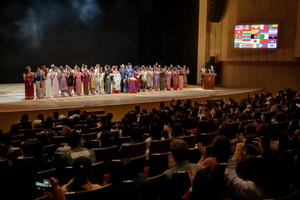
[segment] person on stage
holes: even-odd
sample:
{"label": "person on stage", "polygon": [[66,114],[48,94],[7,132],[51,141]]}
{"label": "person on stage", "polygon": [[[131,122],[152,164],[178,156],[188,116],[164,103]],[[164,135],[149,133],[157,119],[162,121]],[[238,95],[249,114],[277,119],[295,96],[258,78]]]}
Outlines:
{"label": "person on stage", "polygon": [[178,78],[179,80],[178,76],[179,78],[179,73],[176,67],[172,68],[174,69],[172,73],[173,85],[173,89],[176,90],[178,89],[178,85],[179,83]]}
{"label": "person on stage", "polygon": [[140,74],[141,76],[141,89],[144,93],[146,91],[147,81],[148,72],[146,70],[144,65],[143,67],[142,65]]}
{"label": "person on stage", "polygon": [[23,78],[25,82],[25,99],[33,99],[34,97],[34,86],[33,84],[34,74],[35,73],[31,72],[31,67],[27,66],[25,69],[25,72],[23,74]]}
{"label": "person on stage", "polygon": [[200,71],[200,76],[201,86],[203,86],[203,78],[204,80],[203,74],[208,73],[208,70],[207,70],[205,65],[202,65],[202,67]]}
{"label": "person on stage", "polygon": [[166,75],[165,79],[167,92],[168,91],[170,91],[171,85],[172,71],[171,73],[170,67],[167,67],[166,73],[165,77]]}
{"label": "person on stage", "polygon": [[128,66],[129,67],[125,69],[125,74],[127,77],[131,77],[131,74],[134,74],[134,69],[133,71],[132,66],[129,62]]}
{"label": "person on stage", "polygon": [[82,72],[81,72],[79,67],[76,68],[75,79],[75,83],[76,93],[78,96],[82,94]]}
{"label": "person on stage", "polygon": [[124,92],[124,87],[126,87],[126,83],[124,83],[125,75],[125,66],[126,65],[122,64],[121,63],[119,71],[121,76],[121,92]]}
{"label": "person on stage", "polygon": [[99,89],[99,94],[105,94],[104,87],[105,86],[104,79],[104,73],[102,68],[103,67],[99,68],[99,72],[97,76],[99,78],[97,78],[99,81],[99,86],[98,91]]}
{"label": "person on stage", "polygon": [[96,82],[96,76],[95,71],[93,67],[91,67],[90,70],[90,86],[91,94],[94,95],[95,95],[96,87],[97,83]]}
{"label": "person on stage", "polygon": [[88,71],[87,66],[86,65],[83,70],[83,76],[82,74],[83,78],[83,83],[84,95],[89,95],[89,83],[90,75]]}
{"label": "person on stage", "polygon": [[65,97],[63,96],[65,96],[65,92],[68,92],[67,74],[65,69],[63,68],[61,68],[61,72],[58,74],[59,82],[59,89],[61,92],[61,96]]}
{"label": "person on stage", "polygon": [[140,74],[140,70],[139,66],[135,66],[134,69],[134,77],[135,77],[137,81],[135,82],[137,83],[136,86],[137,90],[140,92],[141,79]]}
{"label": "person on stage", "polygon": [[183,79],[184,75],[184,71],[183,68],[179,67],[178,74],[178,81],[179,89],[182,90],[183,88],[184,82],[183,84],[184,81],[184,77]]}
{"label": "person on stage", "polygon": [[35,72],[34,77],[36,85],[36,97],[39,99],[43,99],[44,97],[44,85],[43,87],[44,74],[40,72],[42,71],[41,70],[38,66],[36,73]]}
{"label": "person on stage", "polygon": [[52,86],[52,93],[54,98],[57,98],[59,95],[59,88],[58,73],[56,65],[53,69],[52,74],[51,72]]}
{"label": "person on stage", "polygon": [[117,68],[117,66],[113,66],[113,70],[112,75],[113,75],[112,88],[112,93],[120,93],[121,91],[121,75]]}
{"label": "person on stage", "polygon": [[99,75],[100,64],[97,64],[95,67],[94,72],[96,80],[96,85],[95,92],[100,94],[99,87],[100,87],[99,78],[98,79]]}
{"label": "person on stage", "polygon": [[52,85],[51,81],[52,82],[51,78],[51,74],[49,68],[46,68],[45,71],[45,80],[46,78],[45,82],[46,94],[46,98],[52,98]]}
{"label": "person on stage", "polygon": [[148,73],[147,82],[148,90],[151,91],[152,91],[153,85],[153,81],[154,77],[153,70],[150,64],[149,67],[146,68],[146,70]]}
{"label": "person on stage", "polygon": [[154,68],[153,75],[154,73],[153,84],[153,88],[157,91],[159,90],[157,89],[161,86],[160,85],[159,79],[160,73],[158,69],[159,68],[155,66]]}
{"label": "person on stage", "polygon": [[71,96],[72,96],[72,90],[74,90],[74,83],[75,75],[74,70],[70,67],[68,66],[67,70],[68,84],[68,95]]}
{"label": "person on stage", "polygon": [[111,94],[111,84],[112,74],[111,69],[109,65],[108,65],[104,68],[106,68],[105,73],[105,93],[107,94]]}
{"label": "person on stage", "polygon": [[213,65],[212,64],[209,70],[208,68],[209,73],[211,74],[215,74],[216,72]]}
{"label": "person on stage", "polygon": [[165,78],[165,70],[164,72],[165,69],[164,68],[160,68],[160,76],[159,74],[160,78],[159,76],[160,87],[160,91],[164,91],[166,87]]}
{"label": "person on stage", "polygon": [[183,73],[184,71],[183,80],[183,87],[187,87],[188,84],[187,75],[189,75],[189,68],[186,68],[186,65],[183,65]]}

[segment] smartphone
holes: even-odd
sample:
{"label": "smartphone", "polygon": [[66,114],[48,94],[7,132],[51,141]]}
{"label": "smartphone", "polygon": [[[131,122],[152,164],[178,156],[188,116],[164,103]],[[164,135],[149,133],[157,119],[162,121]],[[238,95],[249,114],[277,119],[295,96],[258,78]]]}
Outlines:
{"label": "smartphone", "polygon": [[252,142],[257,140],[253,139],[246,139],[245,146],[247,147],[254,146],[257,144]]}
{"label": "smartphone", "polygon": [[35,184],[37,189],[41,191],[52,191],[53,187],[52,183],[49,178],[44,178],[39,177],[35,178]]}

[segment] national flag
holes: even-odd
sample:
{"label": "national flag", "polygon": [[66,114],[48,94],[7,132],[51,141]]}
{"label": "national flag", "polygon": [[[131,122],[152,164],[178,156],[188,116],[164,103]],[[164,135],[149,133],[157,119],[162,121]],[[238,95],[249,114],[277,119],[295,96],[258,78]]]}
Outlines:
{"label": "national flag", "polygon": [[268,48],[268,43],[261,43],[262,47],[261,45],[261,48]]}
{"label": "national flag", "polygon": [[260,30],[260,34],[269,34],[269,31],[267,30]]}
{"label": "national flag", "polygon": [[251,25],[251,28],[254,29],[260,29],[260,25]]}
{"label": "national flag", "polygon": [[251,44],[251,48],[261,48],[262,45],[260,44]]}
{"label": "national flag", "polygon": [[269,42],[269,40],[267,39],[260,39],[260,43],[263,44],[268,44]]}
{"label": "national flag", "polygon": [[270,29],[278,29],[278,24],[272,24],[268,27],[270,27]]}
{"label": "national flag", "polygon": [[265,39],[265,34],[259,34],[258,36],[257,34],[257,39]]}
{"label": "national flag", "polygon": [[275,43],[269,43],[268,46],[268,48],[276,48],[277,46],[277,44]]}
{"label": "national flag", "polygon": [[251,44],[256,44],[260,43],[260,39],[251,39]]}
{"label": "national flag", "polygon": [[250,30],[250,26],[249,25],[245,25],[244,28],[244,30]]}
{"label": "national flag", "polygon": [[235,30],[243,30],[243,25],[235,25]]}
{"label": "national flag", "polygon": [[244,32],[241,30],[235,30],[235,34],[242,34]]}

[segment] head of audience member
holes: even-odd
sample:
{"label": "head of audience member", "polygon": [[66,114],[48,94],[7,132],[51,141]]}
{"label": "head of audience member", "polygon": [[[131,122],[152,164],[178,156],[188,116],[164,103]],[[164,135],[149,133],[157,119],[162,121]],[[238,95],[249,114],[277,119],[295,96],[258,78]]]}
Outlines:
{"label": "head of audience member", "polygon": [[218,135],[214,140],[212,144],[212,148],[211,150],[210,157],[215,157],[218,164],[219,163],[226,163],[230,157],[231,153],[231,147],[230,143],[228,139],[225,135]]}
{"label": "head of audience member", "polygon": [[81,121],[83,121],[87,120],[87,115],[83,113],[81,113],[79,117]]}
{"label": "head of audience member", "polygon": [[34,120],[32,123],[32,128],[41,128],[42,126],[42,121],[40,120]]}
{"label": "head of audience member", "polygon": [[103,132],[102,130],[101,139],[100,137],[101,144],[101,148],[109,147],[113,146],[113,143],[111,138],[112,136],[110,132],[106,130],[104,130]]}
{"label": "head of audience member", "polygon": [[142,110],[141,108],[141,114],[145,115],[149,114],[148,113],[147,109],[143,108]]}
{"label": "head of audience member", "polygon": [[164,102],[160,102],[159,108],[164,109],[165,107],[165,103]]}
{"label": "head of audience member", "polygon": [[113,114],[111,113],[107,113],[106,118],[109,122],[111,122],[113,118]]}
{"label": "head of audience member", "polygon": [[121,127],[122,133],[123,138],[125,136],[130,136],[130,135],[132,131],[132,129],[130,125],[126,124],[125,124]]}
{"label": "head of audience member", "polygon": [[28,139],[23,142],[21,148],[24,155],[24,157],[28,157],[41,158],[43,154],[44,150],[44,146],[42,142],[36,139]]}
{"label": "head of audience member", "polygon": [[10,149],[12,145],[12,137],[10,133],[1,133],[0,136],[0,142],[7,146],[7,148],[8,148]]}
{"label": "head of audience member", "polygon": [[243,113],[239,113],[238,118],[240,122],[244,121],[248,121],[248,117],[247,114]]}
{"label": "head of audience member", "polygon": [[256,120],[260,120],[261,118],[261,112],[253,112],[252,117],[252,119]]}
{"label": "head of audience member", "polygon": [[272,122],[272,116],[270,112],[264,112],[263,114],[262,112],[261,119],[264,124],[271,124]]}
{"label": "head of audience member", "polygon": [[12,124],[14,125],[11,125],[9,132],[10,134],[14,135],[18,135],[19,133],[19,126],[16,124]]}
{"label": "head of audience member", "polygon": [[71,191],[73,191],[84,190],[80,187],[88,182],[89,182],[89,176],[91,175],[92,171],[92,163],[90,159],[86,157],[82,156],[76,159],[75,160],[72,166],[73,167],[73,171],[74,177],[73,181],[71,185],[69,185]]}
{"label": "head of audience member", "polygon": [[47,132],[46,131],[42,131],[38,133],[37,133],[35,137],[40,141],[42,142],[44,146],[52,144],[51,143],[51,141],[49,136]]}
{"label": "head of audience member", "polygon": [[142,133],[139,127],[138,126],[134,126],[133,128],[132,126],[132,130],[130,134],[130,138],[131,138],[133,142],[141,142],[142,134]]}
{"label": "head of audience member", "polygon": [[150,135],[153,141],[154,140],[161,140],[162,135],[161,130],[161,126],[157,123],[151,123],[150,128]]}
{"label": "head of audience member", "polygon": [[183,131],[183,127],[181,123],[179,122],[175,122],[172,127],[172,131],[174,135],[175,138],[179,136],[182,136],[184,132]]}
{"label": "head of audience member", "polygon": [[[192,200],[203,199],[208,200],[223,199],[218,196],[218,195],[222,195],[218,189],[215,184],[214,185],[212,180],[214,180],[213,171],[212,171],[207,168],[205,168],[203,169],[198,170],[193,180],[191,198]],[[201,190],[200,190],[196,188],[201,188]],[[219,192],[215,192],[216,190],[219,191]],[[219,185],[221,184],[217,184],[217,186]]]}
{"label": "head of audience member", "polygon": [[181,139],[173,139],[170,143],[170,151],[172,155],[172,156],[175,160],[177,164],[178,163],[185,161],[187,159],[188,149],[188,143]]}
{"label": "head of audience member", "polygon": [[275,114],[275,118],[276,122],[284,122],[285,120],[285,116],[283,112],[278,112]]}
{"label": "head of audience member", "polygon": [[158,196],[152,186],[151,181],[144,178],[145,177],[139,177],[141,178],[134,179],[131,184],[130,188],[129,188],[125,198],[127,200],[158,200]]}
{"label": "head of audience member", "polygon": [[59,119],[59,113],[60,112],[57,111],[53,112],[53,119],[57,121],[58,119],[59,121],[58,117]]}
{"label": "head of audience member", "polygon": [[82,134],[78,132],[75,130],[71,130],[68,135],[67,138],[68,145],[72,148],[76,147],[77,146],[83,146],[84,144],[82,137]]}
{"label": "head of audience member", "polygon": [[29,120],[29,115],[27,114],[23,114],[20,119],[21,124],[23,122],[28,122]]}
{"label": "head of audience member", "polygon": [[41,120],[43,123],[44,119],[44,115],[42,113],[37,115],[37,119]]}
{"label": "head of audience member", "polygon": [[84,123],[81,129],[81,133],[84,134],[90,133],[90,127],[88,123]]}

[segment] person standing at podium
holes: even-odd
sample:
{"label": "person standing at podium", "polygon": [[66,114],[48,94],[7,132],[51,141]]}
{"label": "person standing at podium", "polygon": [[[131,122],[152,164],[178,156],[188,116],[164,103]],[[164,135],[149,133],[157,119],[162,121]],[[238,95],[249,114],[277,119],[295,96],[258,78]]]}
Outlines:
{"label": "person standing at podium", "polygon": [[210,69],[208,69],[208,70],[210,74],[215,74],[216,72],[213,65],[212,64]]}
{"label": "person standing at podium", "polygon": [[206,65],[202,65],[202,67],[200,71],[200,75],[201,85],[203,88],[203,81],[204,77],[203,74],[208,73],[209,73],[208,70],[207,68],[206,70]]}

